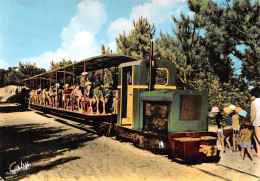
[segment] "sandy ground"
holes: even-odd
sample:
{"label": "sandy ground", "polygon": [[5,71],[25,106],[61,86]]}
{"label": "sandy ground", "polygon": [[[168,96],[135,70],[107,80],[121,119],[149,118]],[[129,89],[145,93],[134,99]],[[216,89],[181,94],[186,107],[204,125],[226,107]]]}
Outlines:
{"label": "sandy ground", "polygon": [[15,95],[15,92],[17,88],[17,86],[13,85],[8,85],[10,86],[6,86],[2,88],[0,88],[0,102],[5,102],[9,100],[7,99]]}
{"label": "sandy ground", "polygon": [[[181,181],[194,180],[260,180],[260,159],[257,159],[257,164],[253,165],[247,156],[244,163],[239,162],[240,153],[220,153],[221,158],[218,163],[206,163],[189,166],[180,164],[172,161],[166,156],[160,155],[156,155],[147,151],[136,148],[130,143],[123,143],[118,141],[113,138],[99,137],[86,129],[84,125],[69,120],[53,117],[49,115],[43,115],[39,112],[18,109],[16,105],[0,103],[0,172],[0,177],[4,178],[4,169],[6,172],[6,176],[4,180],[24,180],[28,181],[49,180],[64,180],[68,181],[73,180],[127,180],[131,181],[146,180],[158,180],[162,181],[177,180]],[[15,165],[19,165],[21,161],[30,164],[28,169],[19,170],[16,174],[11,173],[9,168],[12,163],[11,170]]]}

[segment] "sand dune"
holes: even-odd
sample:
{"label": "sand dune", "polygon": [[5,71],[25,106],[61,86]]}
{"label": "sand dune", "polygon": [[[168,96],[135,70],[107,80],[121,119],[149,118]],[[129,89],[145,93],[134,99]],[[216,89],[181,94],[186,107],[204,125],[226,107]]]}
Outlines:
{"label": "sand dune", "polygon": [[18,87],[14,85],[11,85],[7,86],[0,88],[0,102],[6,102],[10,97],[14,96],[17,88]]}

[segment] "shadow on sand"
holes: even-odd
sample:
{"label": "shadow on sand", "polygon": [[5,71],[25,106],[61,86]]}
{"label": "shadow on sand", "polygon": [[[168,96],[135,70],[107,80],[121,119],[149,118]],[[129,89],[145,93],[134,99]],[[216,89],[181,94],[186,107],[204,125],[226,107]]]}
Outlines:
{"label": "shadow on sand", "polygon": [[[66,130],[59,127],[45,127],[41,124],[24,124],[22,125],[8,126],[0,127],[0,177],[6,180],[19,180],[31,174],[35,174],[42,170],[50,169],[58,165],[68,162],[72,160],[79,159],[79,157],[73,157],[59,158],[53,161],[48,161],[47,164],[39,164],[39,163],[55,157],[62,155],[66,152],[84,146],[84,143],[95,139],[97,137],[92,134],[88,133],[84,134],[78,134],[62,135],[58,134]],[[22,160],[23,164],[27,162],[32,165],[27,171],[23,170],[14,174],[9,171],[9,168],[12,163],[17,162],[13,165],[20,165]]]}
{"label": "shadow on sand", "polygon": [[0,102],[0,113],[8,113],[19,112],[30,111],[30,110],[24,107],[18,106],[16,104],[12,103],[13,104],[2,102]]}

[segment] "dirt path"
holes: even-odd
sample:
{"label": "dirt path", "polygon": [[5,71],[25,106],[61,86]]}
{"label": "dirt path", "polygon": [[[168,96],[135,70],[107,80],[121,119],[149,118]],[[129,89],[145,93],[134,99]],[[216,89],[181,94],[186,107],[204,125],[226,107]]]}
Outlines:
{"label": "dirt path", "polygon": [[[258,159],[256,165],[252,165],[248,157],[243,164],[238,161],[239,153],[229,153],[221,154],[221,159],[219,163],[206,163],[198,165],[188,166],[173,162],[165,156],[153,154],[147,151],[136,148],[131,143],[122,143],[112,138],[103,137],[99,137],[86,129],[77,126],[79,124],[69,120],[57,118],[53,118],[48,115],[43,115],[33,111],[23,111],[10,104],[0,104],[0,177],[4,177],[4,170],[8,172],[4,180],[28,180],[32,181],[39,180],[51,180],[55,181],[60,180],[126,180],[133,181],[142,180],[226,180],[259,180],[260,176],[260,159]],[[30,164],[29,169],[19,170],[15,175],[9,171],[9,167],[13,168],[21,162]]]}

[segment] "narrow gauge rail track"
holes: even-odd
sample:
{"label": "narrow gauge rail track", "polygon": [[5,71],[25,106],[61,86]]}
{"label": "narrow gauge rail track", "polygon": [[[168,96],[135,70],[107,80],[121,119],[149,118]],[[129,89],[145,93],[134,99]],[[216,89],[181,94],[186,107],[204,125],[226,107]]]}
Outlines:
{"label": "narrow gauge rail track", "polygon": [[[202,169],[200,165],[191,165],[190,167],[215,177],[220,179],[228,181],[235,180],[245,180],[242,178],[247,177],[247,178],[249,177],[253,180],[259,181],[260,180],[260,176],[254,175],[256,174],[249,173],[240,169],[233,168],[229,166],[218,163],[211,163],[211,167],[207,168],[203,167]],[[222,173],[227,173],[227,169],[228,170],[228,174],[224,174]],[[232,179],[228,177],[232,176]]]}

